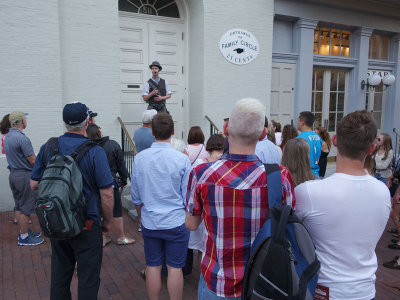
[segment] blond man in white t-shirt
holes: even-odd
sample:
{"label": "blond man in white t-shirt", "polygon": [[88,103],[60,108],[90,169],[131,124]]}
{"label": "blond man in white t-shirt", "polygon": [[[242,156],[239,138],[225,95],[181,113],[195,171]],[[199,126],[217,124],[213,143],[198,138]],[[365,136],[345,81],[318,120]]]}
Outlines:
{"label": "blond man in white t-shirt", "polygon": [[377,133],[377,127],[370,113],[363,111],[356,111],[344,117],[338,125],[337,134],[332,137],[333,145],[337,147],[337,166],[336,173],[326,179],[306,182],[296,187],[295,192],[297,201],[296,208],[296,213],[303,221],[315,243],[317,255],[321,262],[321,266],[316,293],[316,299],[323,299],[370,300],[375,298],[375,273],[377,269],[377,260],[375,252],[376,245],[384,230],[390,213],[390,196],[388,188],[381,182],[370,176],[364,168],[364,161],[366,156],[375,150],[374,140]]}

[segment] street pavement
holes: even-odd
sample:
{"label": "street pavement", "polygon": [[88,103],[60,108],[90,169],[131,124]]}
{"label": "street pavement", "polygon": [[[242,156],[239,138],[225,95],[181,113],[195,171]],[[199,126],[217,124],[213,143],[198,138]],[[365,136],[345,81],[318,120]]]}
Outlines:
{"label": "street pavement", "polygon": [[[10,300],[15,299],[49,300],[50,281],[51,251],[50,243],[48,239],[40,246],[18,246],[16,240],[19,226],[12,224],[13,211],[0,213],[0,299]],[[137,242],[133,245],[119,246],[113,242],[104,248],[99,299],[146,299],[146,292],[145,283],[139,273],[145,266],[143,243],[142,235],[137,231],[138,223],[128,217],[128,213],[124,210],[124,224],[126,235],[135,238]],[[379,265],[377,273],[376,287],[377,291],[376,300],[400,299],[400,270],[393,270],[382,267],[382,262],[390,260],[396,255],[400,255],[400,250],[387,249],[387,245],[393,235],[385,231],[376,249]],[[199,276],[199,269],[195,266],[192,274],[185,277],[184,292],[183,299],[188,300],[197,299],[197,287]],[[77,273],[73,277],[71,286],[72,292],[72,299],[77,299]],[[166,280],[164,277],[161,295],[161,299],[169,299],[166,287]],[[34,231],[40,230],[36,216],[32,216]],[[391,220],[386,228],[392,227]],[[196,255],[193,262],[197,261]]]}

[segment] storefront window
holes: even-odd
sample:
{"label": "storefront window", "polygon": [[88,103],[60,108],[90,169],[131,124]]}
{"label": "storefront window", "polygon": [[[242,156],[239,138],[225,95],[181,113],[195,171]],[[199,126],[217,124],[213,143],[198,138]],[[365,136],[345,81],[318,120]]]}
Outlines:
{"label": "storefront window", "polygon": [[164,16],[165,17],[180,18],[179,10],[176,1],[168,0],[119,0],[119,10],[129,12],[150,15]]}
{"label": "storefront window", "polygon": [[350,53],[350,41],[351,35],[350,31],[328,28],[316,27],[314,34],[314,54],[334,56],[342,56],[349,57]]}
{"label": "storefront window", "polygon": [[369,49],[369,59],[384,60],[388,60],[389,54],[389,37],[380,35],[372,34],[370,38]]}

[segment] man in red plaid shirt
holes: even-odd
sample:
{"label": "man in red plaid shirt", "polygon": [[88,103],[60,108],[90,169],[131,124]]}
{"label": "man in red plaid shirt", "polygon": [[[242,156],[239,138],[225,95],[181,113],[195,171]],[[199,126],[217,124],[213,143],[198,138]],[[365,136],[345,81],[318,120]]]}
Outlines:
{"label": "man in red plaid shirt", "polygon": [[[203,218],[206,230],[198,294],[198,300],[229,299],[240,299],[245,266],[249,257],[251,246],[257,234],[265,221],[269,208],[268,203],[267,180],[264,166],[254,153],[257,141],[262,139],[266,136],[265,119],[265,108],[257,99],[247,99],[239,100],[232,111],[228,122],[224,123],[224,133],[228,136],[230,148],[228,153],[216,162],[199,165],[191,173],[188,184],[186,225],[188,229],[195,230]],[[282,202],[295,206],[294,188],[290,174],[287,168],[281,166],[283,194]]]}

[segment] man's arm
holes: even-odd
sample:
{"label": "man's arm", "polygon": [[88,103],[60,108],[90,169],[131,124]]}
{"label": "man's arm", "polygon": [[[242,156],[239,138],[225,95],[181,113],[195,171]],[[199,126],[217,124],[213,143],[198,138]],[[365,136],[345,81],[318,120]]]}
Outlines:
{"label": "man's arm", "polygon": [[[157,94],[158,92],[158,90],[153,90],[153,91],[149,93],[146,95],[142,95],[143,100],[147,102],[152,96]],[[157,98],[162,98],[161,97],[161,96],[158,97],[157,97],[156,96],[155,101],[160,101],[162,100],[157,100]]]}
{"label": "man's arm", "polygon": [[158,94],[158,90],[156,89],[154,89],[151,93],[149,92],[150,88],[149,83],[147,82],[145,82],[143,88],[142,97],[145,102],[146,102],[154,95]]}
{"label": "man's arm", "polygon": [[197,229],[200,224],[202,220],[202,216],[191,216],[187,211],[186,215],[185,222],[186,227],[190,230],[193,231]]}
{"label": "man's arm", "polygon": [[110,231],[113,214],[114,201],[114,197],[113,188],[111,185],[110,187],[102,189],[100,189],[101,202],[101,206],[103,219],[103,230],[104,232],[108,232]]}
{"label": "man's arm", "polygon": [[34,180],[30,179],[30,186],[32,190],[38,190],[39,188],[39,181]]}
{"label": "man's arm", "polygon": [[29,162],[32,166],[34,166],[36,158],[36,155],[34,154],[26,157]]}
{"label": "man's arm", "polygon": [[199,194],[197,190],[198,186],[197,185],[197,178],[193,169],[190,174],[189,179],[187,186],[186,203],[186,213],[185,224],[188,229],[192,231],[196,230],[200,224],[202,219],[202,205]]}

